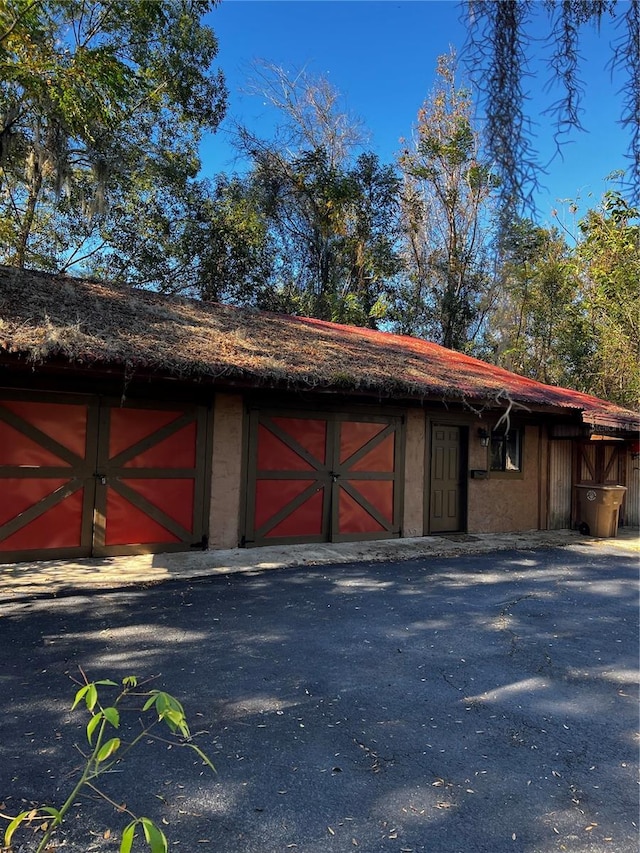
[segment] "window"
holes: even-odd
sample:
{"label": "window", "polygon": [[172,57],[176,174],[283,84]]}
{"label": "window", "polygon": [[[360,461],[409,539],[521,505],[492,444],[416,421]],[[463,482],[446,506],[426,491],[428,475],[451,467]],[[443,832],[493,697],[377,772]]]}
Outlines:
{"label": "window", "polygon": [[491,435],[490,464],[490,470],[496,472],[516,473],[522,471],[522,434],[520,429],[510,429],[509,432],[493,431]]}

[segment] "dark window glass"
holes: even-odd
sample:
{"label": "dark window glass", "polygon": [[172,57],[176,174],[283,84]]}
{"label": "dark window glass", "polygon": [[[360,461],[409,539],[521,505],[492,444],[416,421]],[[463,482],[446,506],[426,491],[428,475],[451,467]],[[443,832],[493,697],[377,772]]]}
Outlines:
{"label": "dark window glass", "polygon": [[491,441],[491,456],[490,467],[492,471],[515,472],[520,472],[522,469],[521,456],[521,431],[518,429],[511,429],[508,433],[496,432],[492,432]]}

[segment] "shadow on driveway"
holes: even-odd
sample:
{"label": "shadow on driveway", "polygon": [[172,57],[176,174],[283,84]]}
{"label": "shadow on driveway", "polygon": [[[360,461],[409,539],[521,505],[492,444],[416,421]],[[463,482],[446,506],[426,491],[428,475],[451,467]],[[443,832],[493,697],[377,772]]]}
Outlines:
{"label": "shadow on driveway", "polygon": [[[638,847],[637,792],[638,565],[634,555],[574,547],[436,559],[310,567],[165,584],[157,588],[18,603],[4,608],[0,654],[2,737],[0,745],[0,797],[6,813],[16,813],[33,800],[59,803],[68,788],[87,720],[68,710],[79,665],[93,678],[158,675],[156,683],[183,699],[199,744],[213,759],[218,771],[214,777],[189,754],[155,745],[133,757],[107,780],[111,797],[163,823],[172,850],[230,853],[314,853],[354,851],[408,853],[556,853],[635,853]],[[103,835],[126,822],[100,803],[89,801],[73,812],[64,836],[68,853],[118,850],[118,842]]]}

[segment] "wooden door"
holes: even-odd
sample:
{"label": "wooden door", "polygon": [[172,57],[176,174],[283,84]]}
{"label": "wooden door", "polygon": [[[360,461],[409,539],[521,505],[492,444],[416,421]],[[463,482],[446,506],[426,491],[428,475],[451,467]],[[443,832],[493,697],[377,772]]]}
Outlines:
{"label": "wooden door", "polygon": [[614,485],[623,484],[624,474],[624,462],[626,447],[622,444],[603,441],[592,441],[590,442],[576,442],[576,459],[577,465],[576,482],[582,484]]}
{"label": "wooden door", "polygon": [[94,496],[94,459],[97,425],[94,410],[87,399],[74,402],[48,402],[44,400],[2,399],[0,403],[0,560],[10,561],[30,557],[34,559],[51,555],[66,557],[90,555],[92,546],[91,514]]}
{"label": "wooden door", "polygon": [[[624,443],[605,441],[575,442],[575,473],[574,480],[576,484],[586,485],[590,484],[599,485],[626,485],[626,449]],[[619,523],[624,526],[626,514],[626,493],[619,511]],[[574,489],[572,512],[572,517],[575,521],[578,517],[577,496]]]}
{"label": "wooden door", "polygon": [[430,533],[459,532],[463,530],[462,490],[461,428],[457,426],[433,424],[431,438],[430,495]]}
{"label": "wooden door", "polygon": [[327,445],[328,437],[327,420],[321,417],[309,417],[257,411],[251,412],[250,425],[249,478],[245,544],[273,544],[280,541],[299,542],[327,541],[329,534],[329,485],[331,481]]}
{"label": "wooden door", "polygon": [[13,560],[138,553],[187,549],[205,543],[206,452],[206,410],[200,407],[156,405],[115,406],[92,398],[62,398],[57,394],[55,403],[48,398],[3,398],[0,402],[0,560]]}
{"label": "wooden door", "polygon": [[339,413],[295,413],[254,410],[250,418],[246,530],[244,541],[248,545],[359,540],[370,538],[387,538],[399,535],[400,489],[401,418],[385,416],[360,417]]}
{"label": "wooden door", "polygon": [[547,514],[549,530],[570,528],[571,524],[572,484],[572,441],[558,439],[549,441],[548,486],[549,496]]}
{"label": "wooden door", "polygon": [[104,405],[100,411],[100,437],[96,467],[96,489],[93,551],[97,555],[183,550],[205,545],[205,517],[204,506],[206,461],[204,436],[206,428],[206,411],[198,407],[178,407],[129,405],[125,407]]}
{"label": "wooden door", "polygon": [[399,535],[399,506],[400,487],[399,483],[400,418],[391,418],[368,420],[351,418],[337,421],[335,427],[334,460],[332,466],[332,541],[345,541],[373,538],[392,538]]}

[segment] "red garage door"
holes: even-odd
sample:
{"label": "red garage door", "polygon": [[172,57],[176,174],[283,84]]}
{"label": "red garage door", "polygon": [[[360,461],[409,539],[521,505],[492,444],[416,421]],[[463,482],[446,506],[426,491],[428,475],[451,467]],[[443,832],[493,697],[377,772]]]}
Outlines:
{"label": "red garage door", "polygon": [[305,414],[255,410],[250,417],[250,443],[245,544],[253,545],[300,542],[343,541],[394,537],[399,535],[401,483],[401,418],[388,416],[360,416],[338,413]]}
{"label": "red garage door", "polygon": [[123,407],[86,399],[50,402],[46,399],[5,399],[0,399],[0,558],[5,560],[182,550],[204,540],[204,524],[206,411],[199,407],[181,407],[130,405]]}

